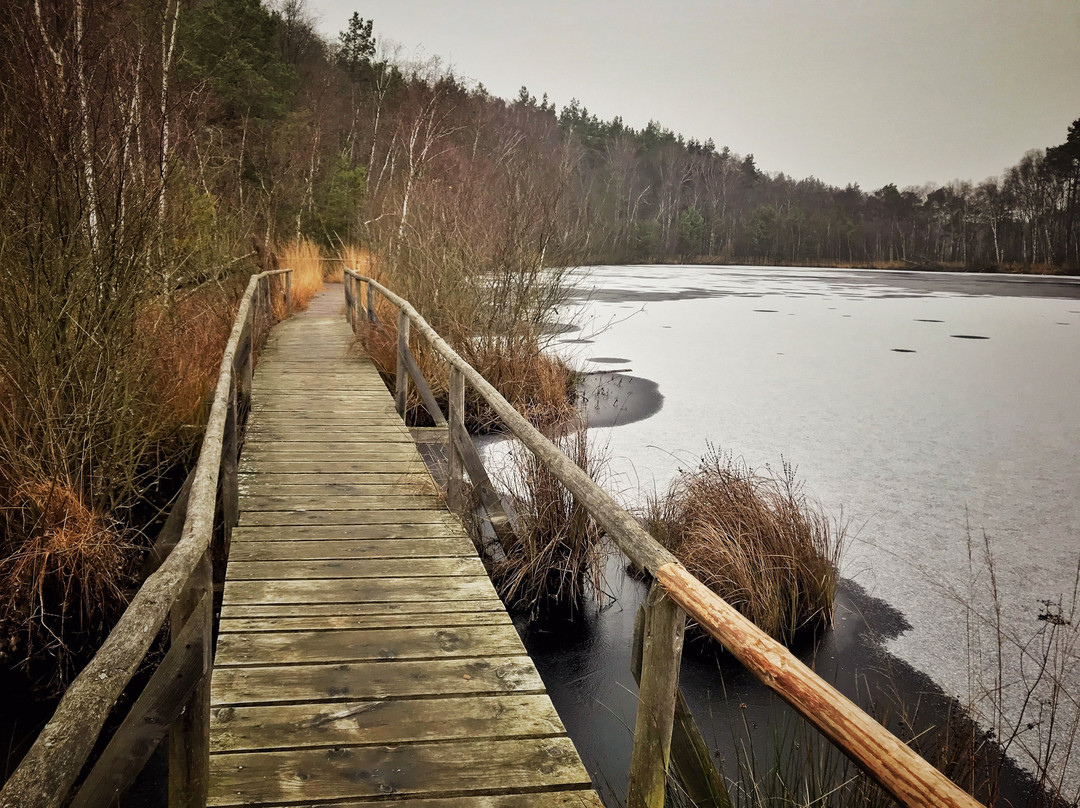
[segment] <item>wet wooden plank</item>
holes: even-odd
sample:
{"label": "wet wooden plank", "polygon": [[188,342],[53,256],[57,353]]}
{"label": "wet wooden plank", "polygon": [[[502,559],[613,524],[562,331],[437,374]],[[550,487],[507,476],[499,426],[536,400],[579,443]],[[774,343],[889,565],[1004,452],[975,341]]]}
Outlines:
{"label": "wet wooden plank", "polygon": [[456,658],[418,661],[400,660],[396,661],[267,666],[263,667],[226,667],[215,669],[210,692],[214,707],[265,704],[350,701],[354,700],[449,696],[474,696],[507,693],[544,693],[543,684],[529,656],[486,658]]}
{"label": "wet wooden plank", "polygon": [[498,597],[486,597],[467,600],[445,601],[437,600],[382,602],[365,602],[345,603],[339,602],[304,604],[242,604],[224,603],[221,610],[221,619],[265,617],[357,616],[391,618],[398,615],[437,614],[456,612],[506,612]]}
{"label": "wet wooden plank", "polygon": [[429,490],[434,484],[426,468],[421,469],[417,466],[410,466],[405,469],[396,471],[383,468],[379,471],[326,474],[315,472],[274,472],[263,470],[257,473],[250,471],[243,471],[238,475],[240,491],[260,491],[282,485],[361,485],[390,484],[406,486],[411,490]]}
{"label": "wet wooden plank", "polygon": [[434,627],[513,625],[508,615],[500,611],[441,611],[437,613],[428,611],[410,613],[357,615],[353,616],[331,615],[317,615],[272,617],[262,616],[233,619],[221,618],[219,632],[227,633],[314,631],[325,631],[343,629],[362,629]]}
{"label": "wet wooden plank", "polygon": [[324,474],[335,476],[342,474],[352,474],[370,472],[388,474],[427,473],[427,468],[418,456],[411,458],[402,457],[398,458],[356,460],[261,460],[257,463],[246,457],[242,457],[239,464],[239,473],[247,473]]}
{"label": "wet wooden plank", "polygon": [[519,655],[526,652],[513,626],[433,627],[373,629],[343,629],[331,631],[298,631],[287,634],[271,633],[229,634],[219,636],[215,660],[215,667],[328,662],[348,662],[405,659],[432,659],[450,657],[490,657]]}
{"label": "wet wooden plank", "polygon": [[234,530],[234,540],[283,541],[310,541],[364,539],[375,541],[420,538],[438,538],[459,537],[464,535],[460,523],[449,516],[443,521],[408,524],[392,523],[320,525],[240,526]]}
{"label": "wet wooden plank", "polygon": [[564,734],[565,730],[549,699],[543,695],[502,695],[465,698],[461,697],[415,700],[384,700],[327,704],[284,705],[216,708],[211,713],[213,740],[211,752],[220,752],[388,744],[466,739],[550,736]]}
{"label": "wet wooden plank", "polygon": [[276,496],[248,494],[243,497],[243,509],[248,511],[365,510],[369,508],[378,509],[432,509],[441,507],[440,499],[433,494],[426,494],[403,492],[397,489],[395,493],[388,494],[346,495],[299,495],[293,494]]}
{"label": "wet wooden plank", "polygon": [[490,580],[486,577],[451,576],[438,578],[373,579],[364,583],[362,590],[353,580],[253,581],[226,580],[225,597],[232,604],[389,602],[406,601],[449,600],[496,597]]}
{"label": "wet wooden plank", "polygon": [[300,579],[355,579],[448,576],[466,575],[478,577],[486,575],[484,565],[474,556],[468,557],[386,559],[382,558],[366,559],[301,560],[277,561],[232,561],[229,566],[229,576],[231,580],[262,580],[266,581]]}
{"label": "wet wooden plank", "polygon": [[240,524],[246,526],[293,526],[316,525],[320,526],[345,525],[445,523],[448,513],[441,510],[416,508],[410,509],[383,508],[379,510],[258,511],[246,511],[241,516]]}
{"label": "wet wooden plank", "polygon": [[[399,802],[401,808],[605,808],[595,792],[571,790],[569,791],[547,791],[527,793],[495,794],[471,794],[467,796],[436,798],[413,798]],[[372,808],[372,803],[368,801],[358,802],[347,801],[334,803],[334,808]]]}
{"label": "wet wooden plank", "polygon": [[511,783],[516,790],[540,787],[587,787],[591,784],[572,744],[567,738],[477,740],[318,750],[299,750],[211,755],[211,776],[219,785],[207,805],[222,806],[387,797],[438,796],[452,793],[504,790]]}
{"label": "wet wooden plank", "polygon": [[298,541],[259,541],[246,538],[239,540],[234,536],[230,556],[230,564],[242,562],[310,561],[340,559],[356,561],[363,559],[424,559],[464,557],[475,558],[475,550],[471,541],[462,536],[453,537],[386,540],[320,540]]}

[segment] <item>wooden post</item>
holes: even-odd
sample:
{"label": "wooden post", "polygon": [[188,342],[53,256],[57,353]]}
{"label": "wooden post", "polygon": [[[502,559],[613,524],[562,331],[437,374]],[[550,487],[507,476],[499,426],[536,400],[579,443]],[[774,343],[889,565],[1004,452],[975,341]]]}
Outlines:
{"label": "wooden post", "polygon": [[447,452],[448,457],[447,499],[450,509],[459,512],[465,507],[464,499],[465,485],[462,457],[456,446],[455,436],[465,433],[464,419],[465,379],[461,371],[455,367],[451,367],[449,381],[449,395],[447,428],[448,432]]}
{"label": "wooden post", "polygon": [[[706,742],[679,688],[676,692],[676,702],[671,744],[670,767],[680,787],[695,808],[733,808],[733,803],[722,775],[717,770]],[[640,688],[643,638],[645,622],[645,607],[640,605],[635,616],[631,661],[631,672]]]}
{"label": "wooden post", "polygon": [[170,732],[169,747],[169,808],[205,808],[208,792],[210,729],[210,686],[212,662],[212,593],[213,587],[211,558],[208,550],[195,568],[187,586],[173,606],[170,617],[173,641],[178,641],[188,619],[201,621],[200,641],[202,645],[205,672]]}
{"label": "wooden post", "polygon": [[284,273],[284,284],[285,304],[284,308],[286,317],[291,316],[292,310],[291,283],[291,278],[292,272],[291,271]]}
{"label": "wooden post", "polygon": [[373,296],[374,292],[371,282],[365,284],[365,291],[366,309],[364,319],[369,322],[375,322],[376,319]]}
{"label": "wooden post", "polygon": [[642,647],[641,676],[628,791],[628,808],[664,808],[666,784],[685,624],[685,613],[667,596],[662,586],[654,582],[647,598],[644,634]]}
{"label": "wooden post", "polygon": [[396,397],[396,408],[399,416],[405,419],[408,402],[409,378],[407,367],[407,356],[410,327],[410,321],[405,311],[399,311],[397,327]]}
{"label": "wooden post", "polygon": [[356,321],[354,308],[355,304],[353,283],[355,282],[352,275],[346,273],[344,276],[344,291],[346,320],[354,334],[356,330]]}

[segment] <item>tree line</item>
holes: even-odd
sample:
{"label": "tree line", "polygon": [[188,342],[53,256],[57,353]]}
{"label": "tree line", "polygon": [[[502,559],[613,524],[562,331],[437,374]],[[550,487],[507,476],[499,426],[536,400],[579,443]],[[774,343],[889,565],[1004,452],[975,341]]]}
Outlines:
{"label": "tree line", "polygon": [[547,263],[688,260],[837,264],[958,265],[982,269],[1039,267],[1075,270],[1080,264],[1080,119],[1073,123],[1061,144],[1031,151],[999,178],[902,189],[891,183],[871,192],[759,170],[753,157],[681,136],[653,121],[641,129],[597,118],[575,99],[561,109],[523,88],[515,99],[496,99],[480,84],[469,86],[436,59],[409,61],[396,47],[377,44],[372,22],[354,14],[334,43],[320,37],[303,0],[285,0],[273,6],[254,0],[17,0],[4,26],[3,87],[6,182],[40,201],[37,182],[70,203],[89,244],[107,243],[110,228],[122,227],[164,289],[229,273],[237,261],[266,260],[280,241],[303,234],[329,244],[366,242],[388,257],[418,251],[445,258],[463,252],[482,264],[525,251]]}

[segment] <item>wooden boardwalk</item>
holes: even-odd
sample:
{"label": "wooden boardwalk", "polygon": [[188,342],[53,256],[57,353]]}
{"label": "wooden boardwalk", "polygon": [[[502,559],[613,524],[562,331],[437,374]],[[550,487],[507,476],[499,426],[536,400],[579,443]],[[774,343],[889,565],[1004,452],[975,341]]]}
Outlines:
{"label": "wooden boardwalk", "polygon": [[233,534],[212,681],[210,806],[359,805],[389,799],[411,808],[530,808],[542,806],[601,806],[571,741],[459,521],[446,511],[383,382],[369,360],[349,355],[350,331],[341,313],[340,287],[332,287],[303,312],[274,329],[254,380],[252,411],[240,464],[241,519]]}

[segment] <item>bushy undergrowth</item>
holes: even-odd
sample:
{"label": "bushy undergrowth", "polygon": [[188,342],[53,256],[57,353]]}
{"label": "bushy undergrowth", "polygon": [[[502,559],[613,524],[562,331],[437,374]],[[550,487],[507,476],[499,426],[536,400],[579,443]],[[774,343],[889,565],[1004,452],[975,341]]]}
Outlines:
{"label": "bushy undergrowth", "polygon": [[[590,593],[598,596],[602,590],[603,532],[562,483],[528,450],[518,446],[512,451],[504,484],[517,519],[513,540],[503,542],[504,556],[491,563],[491,576],[500,596],[509,607],[535,615],[554,608],[568,608],[572,613]],[[567,433],[557,434],[548,429],[549,436],[574,462],[595,480],[601,472],[602,462],[590,451],[586,429],[582,427]]]}
{"label": "bushy undergrowth", "polygon": [[780,476],[759,473],[711,446],[695,471],[682,471],[665,494],[649,497],[641,518],[644,528],[681,560],[689,571],[774,638],[789,644],[803,631],[831,623],[839,559],[844,531],[807,498],[790,465],[784,463]]}
{"label": "bushy undergrowth", "polygon": [[[513,312],[490,315],[480,296],[469,293],[477,288],[477,278],[466,281],[438,274],[418,279],[402,269],[391,274],[367,252],[350,248],[342,253],[345,265],[373,278],[410,302],[454,349],[528,419],[538,425],[553,425],[571,420],[575,416],[573,372],[560,360],[544,351],[543,321],[553,310],[536,301]],[[373,298],[378,323],[360,323],[359,342],[392,388],[396,377],[397,353],[397,309],[376,292]],[[409,344],[422,373],[445,414],[449,390],[448,364],[421,337],[413,337]],[[466,425],[474,434],[499,430],[499,419],[471,386],[466,389]],[[407,420],[414,425],[430,425],[431,421],[414,386],[410,387]],[[538,286],[561,283],[562,271],[531,281]],[[564,292],[537,291],[550,300],[560,299]]]}

